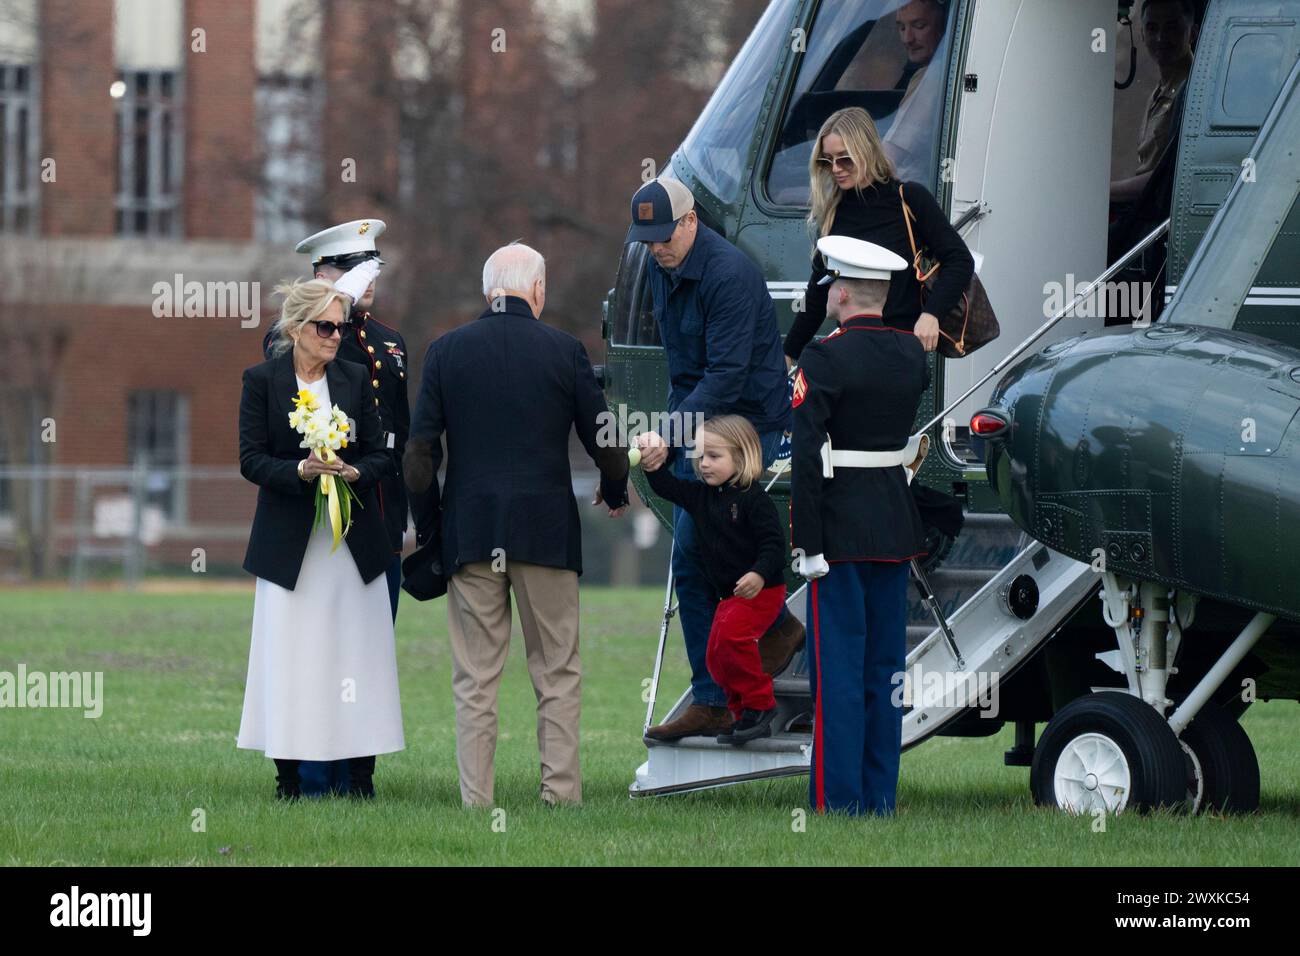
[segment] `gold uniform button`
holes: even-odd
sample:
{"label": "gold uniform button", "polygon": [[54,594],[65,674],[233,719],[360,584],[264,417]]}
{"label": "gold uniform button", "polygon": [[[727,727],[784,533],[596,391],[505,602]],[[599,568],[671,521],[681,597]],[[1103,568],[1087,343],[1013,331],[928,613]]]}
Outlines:
{"label": "gold uniform button", "polygon": [[372,385],[376,390],[379,386],[379,382],[378,379],[373,379],[372,381]]}
{"label": "gold uniform button", "polygon": [[406,378],[405,377],[405,373],[403,372],[399,372],[399,377],[402,379]]}
{"label": "gold uniform button", "polygon": [[366,337],[366,333],[364,330],[360,330],[358,333],[360,337],[364,340]]}
{"label": "gold uniform button", "polygon": [[379,400],[377,397],[373,400],[375,401],[375,405],[378,406],[379,404]]}
{"label": "gold uniform button", "polygon": [[367,351],[372,354],[376,351],[375,350],[373,346],[367,346]]}
{"label": "gold uniform button", "polygon": [[374,360],[374,367],[376,371],[382,367],[382,363],[378,360]]}

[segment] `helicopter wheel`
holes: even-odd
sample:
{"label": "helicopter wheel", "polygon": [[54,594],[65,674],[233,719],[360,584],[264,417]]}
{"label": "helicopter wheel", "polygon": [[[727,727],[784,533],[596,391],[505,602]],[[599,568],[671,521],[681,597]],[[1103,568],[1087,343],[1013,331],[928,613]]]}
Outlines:
{"label": "helicopter wheel", "polygon": [[1182,733],[1180,743],[1185,752],[1189,792],[1195,798],[1193,812],[1205,810],[1234,814],[1251,813],[1258,809],[1260,797],[1260,772],[1256,755],[1248,735],[1232,714],[1211,703],[1207,703]]}
{"label": "helicopter wheel", "polygon": [[1178,740],[1162,716],[1141,699],[1122,692],[1109,691],[1089,694],[1070,702],[1055,715],[1043,731],[1034,754],[1030,778],[1034,801],[1041,806],[1055,806],[1075,814],[1091,814],[1099,809],[1115,815],[1129,808],[1141,813],[1162,806],[1177,808],[1186,804],[1187,761]]}

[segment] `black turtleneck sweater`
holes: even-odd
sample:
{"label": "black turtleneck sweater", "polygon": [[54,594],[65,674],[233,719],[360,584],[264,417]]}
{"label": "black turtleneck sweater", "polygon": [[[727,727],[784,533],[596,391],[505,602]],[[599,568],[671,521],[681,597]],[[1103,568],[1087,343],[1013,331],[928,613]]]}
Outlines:
{"label": "black turtleneck sweater", "polygon": [[[901,256],[910,266],[893,274],[882,315],[884,325],[910,333],[923,310],[941,318],[955,306],[969,286],[975,265],[969,251],[929,191],[919,183],[908,182],[903,185],[904,194],[915,218],[912,229],[918,246],[943,265],[923,304],[920,285],[911,266],[913,257],[899,194],[899,182],[892,181],[842,193],[829,235],[844,235],[881,245]],[[805,310],[798,314],[784,342],[784,353],[797,360],[805,345],[812,340],[825,319],[829,286],[817,285],[827,273],[820,253],[816,253],[805,297]]]}

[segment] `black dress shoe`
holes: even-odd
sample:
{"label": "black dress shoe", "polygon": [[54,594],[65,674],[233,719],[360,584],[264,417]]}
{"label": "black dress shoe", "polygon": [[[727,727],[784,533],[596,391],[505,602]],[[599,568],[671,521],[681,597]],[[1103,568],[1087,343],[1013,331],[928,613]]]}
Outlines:
{"label": "black dress shoe", "polygon": [[771,736],[772,732],[772,724],[778,710],[774,707],[767,710],[744,709],[741,717],[734,725],[730,734],[717,736],[718,742],[741,746],[754,739]]}
{"label": "black dress shoe", "polygon": [[292,802],[297,801],[301,796],[299,770],[300,760],[274,759],[277,770],[277,785],[274,798]]}
{"label": "black dress shoe", "polygon": [[373,784],[373,774],[376,757],[372,756],[350,758],[348,762],[349,780],[348,796],[354,799],[375,799],[375,790]]}

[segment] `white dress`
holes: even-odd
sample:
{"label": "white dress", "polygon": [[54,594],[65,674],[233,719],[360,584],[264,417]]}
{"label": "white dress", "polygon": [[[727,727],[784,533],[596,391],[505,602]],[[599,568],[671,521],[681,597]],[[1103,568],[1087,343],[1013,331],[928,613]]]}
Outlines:
{"label": "white dress", "polygon": [[[386,576],[364,583],[345,540],[331,555],[332,534],[327,526],[312,531],[294,591],[257,578],[246,691],[237,747],[263,751],[267,757],[321,761],[388,753],[404,749],[393,627]],[[330,399],[325,377],[310,385],[298,378],[298,388],[311,390],[327,407]]]}

